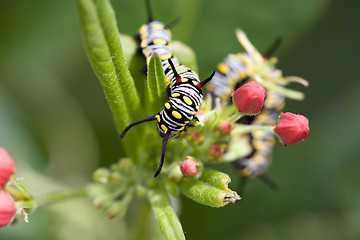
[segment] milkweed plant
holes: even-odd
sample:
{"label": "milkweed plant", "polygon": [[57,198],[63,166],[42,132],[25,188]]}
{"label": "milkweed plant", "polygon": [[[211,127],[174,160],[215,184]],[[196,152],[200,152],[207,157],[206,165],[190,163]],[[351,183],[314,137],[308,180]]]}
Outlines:
{"label": "milkweed plant", "polygon": [[[284,145],[291,145],[307,137],[309,130],[307,117],[290,113],[282,113],[277,125],[251,125],[241,124],[240,119],[245,116],[258,114],[262,109],[266,91],[270,90],[289,98],[299,100],[305,96],[300,92],[283,87],[293,81],[307,85],[306,81],[297,77],[283,77],[280,70],[275,68],[276,59],[263,57],[250,42],[243,31],[237,29],[236,36],[252,61],[243,60],[249,69],[249,82],[232,93],[233,103],[204,93],[204,99],[195,117],[177,139],[170,139],[167,148],[164,167],[159,175],[155,178],[154,173],[159,163],[162,147],[162,140],[154,123],[146,123],[135,127],[121,140],[127,156],[115,161],[110,167],[96,169],[93,175],[93,181],[83,188],[35,196],[25,187],[27,179],[19,180],[13,176],[16,164],[4,148],[0,148],[0,227],[10,226],[16,215],[22,215],[26,222],[31,220],[30,214],[40,207],[58,201],[62,201],[82,196],[91,199],[96,207],[103,210],[111,219],[124,217],[129,206],[136,200],[146,201],[166,239],[185,239],[184,232],[173,206],[174,201],[178,201],[180,193],[198,203],[212,207],[219,208],[231,203],[241,204],[241,196],[228,185],[231,181],[229,175],[211,168],[216,163],[231,163],[251,154],[252,149],[249,143],[248,134],[254,131],[275,134]],[[168,89],[160,57],[154,52],[147,66],[144,59],[137,51],[137,43],[132,37],[120,34],[117,28],[114,12],[109,0],[77,0],[85,46],[92,66],[100,82],[113,115],[119,135],[130,123],[160,111],[168,99]],[[173,51],[181,63],[195,71],[197,70],[195,54],[190,47],[180,41],[172,41]],[[142,71],[146,66],[148,71]]]}

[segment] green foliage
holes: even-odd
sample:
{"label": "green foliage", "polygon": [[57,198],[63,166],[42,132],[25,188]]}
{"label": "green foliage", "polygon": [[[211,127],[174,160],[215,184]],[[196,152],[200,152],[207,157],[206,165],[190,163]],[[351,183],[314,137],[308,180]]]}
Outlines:
{"label": "green foliage", "polygon": [[[274,159],[274,166],[268,174],[279,184],[280,191],[273,193],[259,182],[250,183],[241,203],[221,209],[206,208],[185,199],[182,203],[182,221],[188,239],[221,239],[225,231],[233,239],[343,239],[358,239],[360,235],[356,227],[359,219],[358,194],[358,149],[359,135],[353,133],[359,129],[352,123],[359,115],[354,104],[358,98],[358,86],[355,63],[358,57],[357,46],[360,39],[352,24],[359,21],[356,11],[359,4],[355,1],[343,2],[333,1],[330,12],[324,17],[329,1],[229,1],[209,2],[183,1],[176,3],[158,0],[152,2],[156,19],[168,22],[180,15],[182,20],[173,30],[174,38],[187,42],[196,51],[199,62],[200,75],[207,75],[227,53],[241,51],[233,33],[234,27],[242,27],[261,50],[265,50],[277,36],[284,38],[284,44],[276,54],[280,53],[280,66],[288,73],[296,73],[311,81],[311,87],[306,92],[307,99],[301,104],[289,101],[287,107],[309,112],[314,130],[309,141],[294,148],[276,148]],[[73,1],[25,1],[20,5],[15,1],[9,1],[0,8],[0,27],[0,63],[0,142],[15,156],[18,162],[26,158],[26,163],[18,167],[18,172],[32,191],[41,192],[62,187],[59,182],[76,185],[86,181],[97,165],[106,166],[125,154],[122,149],[102,92],[89,66],[79,32],[78,16]],[[75,238],[98,239],[131,239],[128,232],[131,225],[121,220],[109,221],[102,212],[93,211],[87,200],[66,204],[59,204],[39,210],[31,215],[30,224],[19,223],[0,231],[0,239],[66,239]],[[111,1],[116,10],[118,23],[122,32],[132,35],[146,19],[143,1]],[[342,114],[334,115],[333,109],[342,109]],[[344,26],[334,32],[334,26]],[[144,81],[134,77],[135,72],[131,71],[134,80]],[[233,176],[233,184],[237,186],[237,180]],[[219,222],[218,218],[230,220]]]}

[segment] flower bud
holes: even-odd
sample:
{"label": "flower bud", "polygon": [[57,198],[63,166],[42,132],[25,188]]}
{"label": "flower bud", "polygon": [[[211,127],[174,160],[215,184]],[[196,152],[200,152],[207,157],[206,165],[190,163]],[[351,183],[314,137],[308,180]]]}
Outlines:
{"label": "flower bud", "polygon": [[291,113],[289,112],[285,112],[287,113],[281,113],[278,124],[277,124],[275,128],[275,132],[282,142],[286,145],[291,145],[301,140],[303,140],[308,136],[309,130],[309,122],[307,118],[305,116]]}
{"label": "flower bud", "polygon": [[200,133],[195,133],[191,135],[191,140],[197,143],[199,143],[203,141],[204,139],[203,135]]}
{"label": "flower bud", "polygon": [[223,154],[224,150],[219,144],[214,144],[210,146],[209,151],[212,157],[216,158],[220,158]]}
{"label": "flower bud", "polygon": [[201,171],[201,168],[199,163],[193,159],[191,158],[187,158],[186,160],[181,163],[180,168],[181,171],[183,176],[186,177],[190,178],[194,177],[198,177]]}
{"label": "flower bud", "polygon": [[15,171],[15,167],[14,163],[12,159],[8,153],[4,148],[0,147],[0,186],[5,186],[5,185],[9,180],[12,175],[13,175]]}
{"label": "flower bud", "polygon": [[8,225],[12,220],[15,214],[16,210],[16,206],[15,201],[10,197],[12,196],[8,195],[5,191],[0,191],[0,227],[3,227]]}
{"label": "flower bud", "polygon": [[217,130],[218,130],[221,136],[226,136],[230,135],[231,131],[232,131],[232,127],[230,122],[225,120],[221,121],[220,121],[217,126]]}
{"label": "flower bud", "polygon": [[245,115],[253,115],[259,113],[262,109],[266,93],[266,92],[265,88],[255,81],[251,81],[242,86],[236,90],[233,94],[233,102],[235,106],[239,112]]}

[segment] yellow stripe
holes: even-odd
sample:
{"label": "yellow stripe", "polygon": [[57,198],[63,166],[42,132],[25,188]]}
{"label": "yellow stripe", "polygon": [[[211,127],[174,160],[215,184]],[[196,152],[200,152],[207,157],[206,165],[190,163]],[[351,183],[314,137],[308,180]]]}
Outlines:
{"label": "yellow stripe", "polygon": [[165,108],[170,109],[171,105],[167,102],[165,104]]}
{"label": "yellow stripe", "polygon": [[186,78],[182,78],[182,82],[187,82],[189,80]]}
{"label": "yellow stripe", "polygon": [[196,75],[197,78],[199,78],[198,74],[196,72],[192,71],[191,72],[195,75]]}
{"label": "yellow stripe", "polygon": [[245,177],[249,176],[251,174],[251,170],[248,168],[244,168],[244,169],[240,171],[241,175]]}
{"label": "yellow stripe", "polygon": [[154,44],[165,45],[167,44],[167,41],[163,39],[154,39],[153,42]]}
{"label": "yellow stripe", "polygon": [[192,103],[191,99],[186,96],[183,97],[183,98],[186,104],[188,105],[192,105]]}
{"label": "yellow stripe", "polygon": [[193,85],[197,86],[196,85],[200,82],[198,82],[194,80],[192,81]]}
{"label": "yellow stripe", "polygon": [[184,73],[188,71],[187,69],[182,69],[176,72],[179,74]]}
{"label": "yellow stripe", "polygon": [[147,58],[150,54],[149,49],[147,48],[146,47],[143,51],[143,53]]}
{"label": "yellow stripe", "polygon": [[146,34],[147,29],[147,25],[142,25],[139,30],[139,32],[142,36],[145,32]]}
{"label": "yellow stripe", "polygon": [[161,56],[160,57],[161,60],[166,60],[170,58],[171,58],[171,54],[165,53],[167,54],[164,54]]}
{"label": "yellow stripe", "polygon": [[177,119],[181,119],[182,117],[180,113],[176,111],[172,111],[172,115]]}
{"label": "yellow stripe", "polygon": [[218,63],[217,69],[220,73],[225,74],[229,71],[229,67],[224,63],[220,63],[219,65]]}
{"label": "yellow stripe", "polygon": [[153,29],[164,29],[164,25],[160,24],[155,24],[150,27]]}
{"label": "yellow stripe", "polygon": [[145,39],[143,41],[142,39],[140,46],[142,47],[140,48],[145,48],[147,45],[147,40]]}
{"label": "yellow stripe", "polygon": [[179,93],[175,93],[171,95],[171,97],[175,97],[173,98],[178,97],[181,95]]}
{"label": "yellow stripe", "polygon": [[159,123],[160,121],[161,120],[159,115],[156,115],[156,118]]}
{"label": "yellow stripe", "polygon": [[161,125],[162,130],[166,133],[168,130],[168,129],[165,125]]}

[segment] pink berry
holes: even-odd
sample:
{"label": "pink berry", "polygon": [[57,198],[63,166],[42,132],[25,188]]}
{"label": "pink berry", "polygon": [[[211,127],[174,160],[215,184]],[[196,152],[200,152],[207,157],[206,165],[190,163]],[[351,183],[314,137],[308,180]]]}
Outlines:
{"label": "pink berry", "polygon": [[255,81],[251,81],[242,86],[236,90],[233,94],[233,102],[235,106],[239,112],[245,115],[253,115],[259,113],[262,109],[266,93],[266,92],[265,88]]}
{"label": "pink berry", "polygon": [[200,175],[200,170],[199,163],[193,159],[191,158],[189,158],[187,159],[181,163],[180,168],[183,175],[185,177],[191,178],[192,177],[198,177],[199,173]]}
{"label": "pink berry", "polygon": [[0,147],[0,186],[5,186],[7,182],[8,182],[10,178],[14,173],[15,171],[15,167],[14,163],[12,159],[8,153],[4,148]]}
{"label": "pink berry", "polygon": [[14,216],[16,211],[16,207],[15,202],[11,197],[11,196],[4,191],[1,191],[0,189],[0,227],[3,227],[8,225],[12,220]]}
{"label": "pink berry", "polygon": [[308,136],[309,132],[309,122],[307,118],[305,116],[291,113],[289,112],[285,112],[287,113],[281,113],[278,123],[275,128],[275,132],[282,142],[286,145],[291,145],[301,140],[303,140]]}

